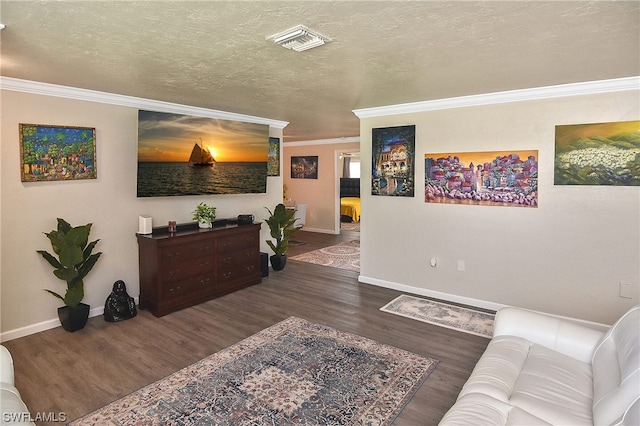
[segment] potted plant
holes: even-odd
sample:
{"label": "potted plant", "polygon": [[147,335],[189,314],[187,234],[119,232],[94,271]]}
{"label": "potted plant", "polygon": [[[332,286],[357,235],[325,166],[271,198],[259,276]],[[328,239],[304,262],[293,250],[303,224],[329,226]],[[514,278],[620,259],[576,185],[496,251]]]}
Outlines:
{"label": "potted plant", "polygon": [[285,266],[286,262],[286,252],[289,246],[289,239],[295,235],[303,226],[295,226],[295,209],[287,209],[284,204],[280,203],[275,208],[273,212],[265,207],[270,215],[265,221],[269,227],[271,237],[275,239],[275,242],[271,240],[265,240],[274,253],[270,258],[272,268],[276,271],[282,270]]}
{"label": "potted plant", "polygon": [[194,217],[191,219],[198,221],[200,228],[212,228],[216,216],[215,212],[217,207],[210,206],[202,202],[201,202],[192,213]]}
{"label": "potted plant", "polygon": [[71,332],[81,329],[86,325],[90,306],[81,302],[84,297],[84,285],[83,280],[93,267],[101,255],[101,252],[91,254],[99,240],[88,242],[92,223],[82,226],[73,227],[63,219],[58,218],[57,229],[44,234],[49,238],[54,252],[58,258],[44,250],[36,251],[54,268],[53,275],[67,283],[67,287],[64,297],[58,293],[51,290],[45,290],[64,302],[65,306],[58,308],[58,315],[64,329]]}

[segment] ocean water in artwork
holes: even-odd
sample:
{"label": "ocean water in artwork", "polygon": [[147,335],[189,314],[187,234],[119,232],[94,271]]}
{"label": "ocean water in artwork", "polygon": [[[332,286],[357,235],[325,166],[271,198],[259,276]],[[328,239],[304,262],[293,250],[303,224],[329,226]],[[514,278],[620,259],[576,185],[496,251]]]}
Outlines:
{"label": "ocean water in artwork", "polygon": [[210,167],[197,167],[187,163],[157,162],[138,162],[138,176],[137,197],[153,197],[210,194],[266,193],[267,162],[218,162]]}

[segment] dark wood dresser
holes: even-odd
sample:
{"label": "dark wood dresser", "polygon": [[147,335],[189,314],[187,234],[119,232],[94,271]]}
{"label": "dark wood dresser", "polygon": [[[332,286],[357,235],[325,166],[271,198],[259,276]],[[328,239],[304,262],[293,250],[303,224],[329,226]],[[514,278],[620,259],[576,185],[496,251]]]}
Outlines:
{"label": "dark wood dresser", "polygon": [[137,234],[139,250],[139,268],[140,288],[139,305],[141,309],[147,309],[158,317],[232,292],[261,282],[262,278],[260,267],[260,223],[241,225],[231,225],[225,224],[209,229],[199,229],[197,223],[178,225],[176,233],[169,233],[167,228],[154,228],[153,233],[146,235]]}

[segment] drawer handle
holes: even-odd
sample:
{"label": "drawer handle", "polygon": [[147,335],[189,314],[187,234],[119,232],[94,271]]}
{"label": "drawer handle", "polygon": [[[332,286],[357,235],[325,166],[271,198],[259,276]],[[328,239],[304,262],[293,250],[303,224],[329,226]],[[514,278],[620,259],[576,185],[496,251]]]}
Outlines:
{"label": "drawer handle", "polygon": [[223,273],[223,279],[228,279],[232,277],[233,273],[231,272],[225,272],[227,273]]}

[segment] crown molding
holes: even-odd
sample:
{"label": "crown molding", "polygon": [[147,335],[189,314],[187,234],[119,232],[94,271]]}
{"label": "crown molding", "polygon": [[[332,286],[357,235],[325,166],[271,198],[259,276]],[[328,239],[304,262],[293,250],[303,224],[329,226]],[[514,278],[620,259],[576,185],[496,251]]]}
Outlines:
{"label": "crown molding", "polygon": [[546,99],[573,96],[636,90],[640,90],[640,76],[624,78],[567,84],[484,94],[434,100],[352,110],[359,119],[365,118],[431,111],[505,103]]}
{"label": "crown molding", "polygon": [[221,111],[148,99],[71,87],[51,84],[0,76],[0,88],[6,90],[71,99],[116,105],[155,111],[199,116],[218,119],[231,120],[268,125],[275,128],[282,129],[287,126],[289,122]]}
{"label": "crown molding", "polygon": [[352,137],[344,137],[328,139],[308,140],[303,141],[299,141],[283,142],[283,146],[298,146],[321,145],[337,144],[346,143],[360,143],[360,136],[354,136]]}

